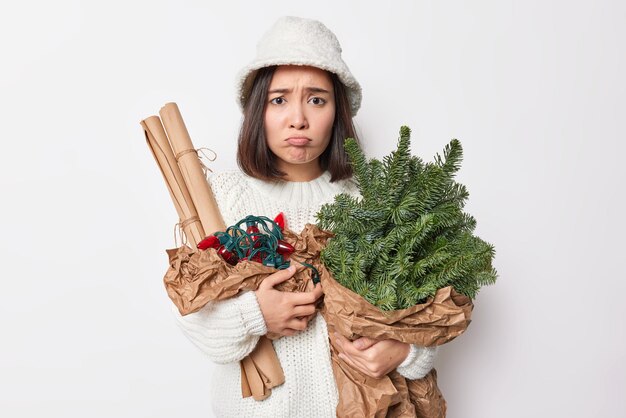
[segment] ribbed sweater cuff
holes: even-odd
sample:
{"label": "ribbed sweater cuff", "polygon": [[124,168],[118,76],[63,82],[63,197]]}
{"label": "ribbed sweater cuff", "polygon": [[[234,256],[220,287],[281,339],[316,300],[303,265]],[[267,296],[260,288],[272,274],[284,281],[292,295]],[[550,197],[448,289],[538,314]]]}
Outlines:
{"label": "ribbed sweater cuff", "polygon": [[433,367],[434,361],[436,354],[436,347],[422,347],[414,345],[410,345],[410,351],[406,359],[395,369],[404,377],[411,380],[422,379]]}
{"label": "ribbed sweater cuff", "polygon": [[253,291],[243,292],[237,299],[242,318],[243,324],[248,334],[257,336],[261,336],[267,334],[267,327],[255,294]]}

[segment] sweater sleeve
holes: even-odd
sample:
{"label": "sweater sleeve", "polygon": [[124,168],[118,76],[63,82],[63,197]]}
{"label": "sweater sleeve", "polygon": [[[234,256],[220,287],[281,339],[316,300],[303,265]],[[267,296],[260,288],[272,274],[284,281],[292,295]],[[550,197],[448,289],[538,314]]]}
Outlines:
{"label": "sweater sleeve", "polygon": [[436,354],[436,347],[422,347],[414,345],[411,345],[409,354],[403,363],[400,364],[396,369],[401,375],[407,379],[414,380],[423,378],[433,367]]}
{"label": "sweater sleeve", "polygon": [[266,325],[254,292],[245,292],[238,296],[222,301],[208,303],[200,310],[182,317],[174,305],[172,307],[177,323],[185,335],[202,351],[213,361],[217,363],[227,363],[239,361],[249,354],[256,347],[259,337],[267,333]]}

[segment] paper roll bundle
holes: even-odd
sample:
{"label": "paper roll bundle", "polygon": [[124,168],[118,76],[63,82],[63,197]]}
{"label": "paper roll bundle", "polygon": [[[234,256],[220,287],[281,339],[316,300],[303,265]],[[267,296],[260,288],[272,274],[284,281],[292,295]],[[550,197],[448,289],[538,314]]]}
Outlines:
{"label": "paper roll bundle", "polygon": [[247,397],[251,396],[256,400],[263,400],[270,396],[271,392],[271,388],[281,385],[285,380],[284,374],[275,350],[270,340],[264,336],[262,336],[253,351],[240,362],[242,396]]}
{"label": "paper roll bundle", "polygon": [[[167,103],[159,112],[160,116],[151,116],[141,121],[148,145],[164,178],[176,209],[191,252],[195,251],[197,243],[206,236],[218,231],[225,231],[226,227],[205,174],[178,107],[175,103]],[[271,394],[271,388],[284,383],[284,375],[275,351],[269,339],[263,336],[253,351],[241,361],[242,379],[242,393],[244,397],[252,396],[257,400],[265,399]],[[200,309],[207,301],[200,301],[195,310]]]}
{"label": "paper roll bundle", "polygon": [[180,223],[187,239],[188,243],[194,247],[206,236],[204,230],[197,213],[196,209],[177,163],[160,119],[156,116],[151,116],[139,122],[144,130],[144,132],[148,146],[152,153],[163,176],[179,217]]}
{"label": "paper roll bundle", "polygon": [[173,151],[190,194],[200,219],[206,236],[218,231],[225,231],[226,227],[201,165],[199,159],[181,115],[178,106],[174,103],[167,103],[159,112]]}

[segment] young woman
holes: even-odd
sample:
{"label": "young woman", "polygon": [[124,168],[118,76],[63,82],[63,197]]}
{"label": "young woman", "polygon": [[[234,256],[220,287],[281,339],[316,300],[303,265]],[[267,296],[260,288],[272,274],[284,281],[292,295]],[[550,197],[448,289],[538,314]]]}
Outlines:
{"label": "young woman", "polygon": [[[251,214],[272,217],[283,211],[290,229],[300,232],[306,223],[315,223],[315,216],[322,204],[331,202],[337,193],[358,194],[343,146],[344,138],[355,136],[352,118],[360,108],[361,88],[341,58],[341,48],[334,34],[321,23],[313,20],[287,17],[278,20],[259,42],[256,59],[241,71],[238,84],[239,99],[244,115],[238,143],[238,161],[241,171],[221,173],[212,177],[210,182],[226,224],[230,225]],[[278,291],[273,287],[295,274],[292,267],[267,277],[256,292],[247,292],[228,300],[209,304],[196,313],[182,317],[173,309],[182,329],[189,338],[218,365],[213,376],[214,392],[220,396],[212,402],[217,417],[334,417],[339,393],[332,372],[327,327],[323,318],[315,313],[315,302],[324,294],[320,284],[310,292],[292,293]],[[393,340],[378,341],[365,338],[350,341],[341,337],[340,357],[364,373],[378,378],[395,369],[408,379],[419,379],[431,370],[436,349],[412,346]],[[285,383],[272,389],[270,397],[260,402],[241,396],[239,361],[253,350],[259,337],[269,332],[282,335],[273,343],[285,376]]]}

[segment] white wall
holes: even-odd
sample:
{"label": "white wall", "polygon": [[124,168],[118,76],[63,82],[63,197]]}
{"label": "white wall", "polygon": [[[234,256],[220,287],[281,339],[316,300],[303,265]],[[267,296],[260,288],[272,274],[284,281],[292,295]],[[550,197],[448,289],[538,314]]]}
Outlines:
{"label": "white wall", "polygon": [[469,332],[441,349],[437,364],[450,418],[541,417],[623,417],[626,386],[625,285],[623,169],[626,74],[624,52],[626,5],[619,1],[399,1],[383,4],[348,1],[219,3],[196,1],[87,2],[59,0],[23,2],[0,6],[0,124],[2,135],[0,157],[0,255],[3,268],[0,308],[0,412],[2,416],[122,417],[211,416],[207,393],[212,366],[175,327],[161,279],[167,265],[164,250],[173,246],[174,209],[137,123],[168,101],[178,102],[196,145],[211,147],[220,154],[213,170],[234,168],[235,137],[240,117],[232,89],[235,72],[252,58],[256,41],[278,16],[290,14],[319,18],[336,32],[344,48],[344,57],[364,88],[364,104],[356,120],[368,154],[379,157],[393,149],[400,124],[413,127],[413,151],[428,159],[454,136],[462,140],[466,155],[460,178],[472,192],[468,209],[479,220],[477,234],[496,245],[499,282],[479,294]]}

